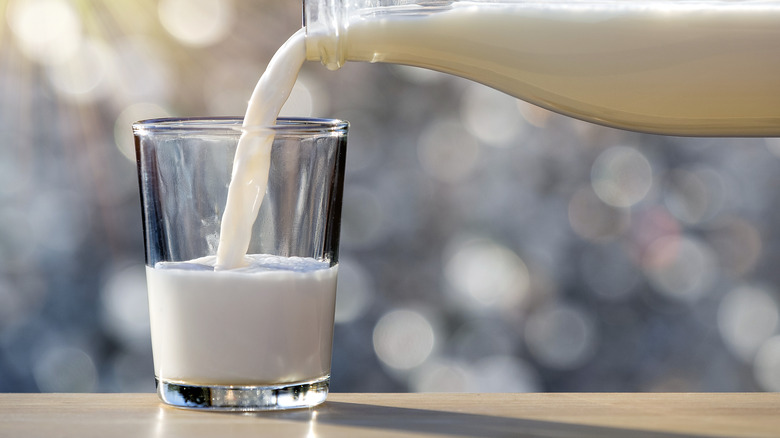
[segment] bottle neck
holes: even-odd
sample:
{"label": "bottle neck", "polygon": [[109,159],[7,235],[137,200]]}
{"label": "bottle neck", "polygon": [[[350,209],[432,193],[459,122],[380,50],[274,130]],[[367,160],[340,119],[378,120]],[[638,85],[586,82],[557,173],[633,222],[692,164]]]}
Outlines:
{"label": "bottle neck", "polygon": [[303,0],[303,24],[305,31],[307,60],[320,60],[328,69],[335,70],[339,69],[345,62],[345,54],[343,48],[343,43],[346,37],[347,23],[348,1],[342,0]]}

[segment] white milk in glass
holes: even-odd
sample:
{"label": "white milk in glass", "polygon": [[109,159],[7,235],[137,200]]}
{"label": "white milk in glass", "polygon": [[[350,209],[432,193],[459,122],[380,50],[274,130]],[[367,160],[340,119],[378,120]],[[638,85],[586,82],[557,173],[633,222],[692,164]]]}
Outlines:
{"label": "white milk in glass", "polygon": [[167,381],[204,385],[270,385],[311,381],[329,375],[333,328],[337,267],[329,267],[329,263],[306,258],[247,255],[246,267],[233,270],[214,271],[215,258],[211,256],[183,263],[160,262],[153,268],[146,266],[154,357],[155,375]]}

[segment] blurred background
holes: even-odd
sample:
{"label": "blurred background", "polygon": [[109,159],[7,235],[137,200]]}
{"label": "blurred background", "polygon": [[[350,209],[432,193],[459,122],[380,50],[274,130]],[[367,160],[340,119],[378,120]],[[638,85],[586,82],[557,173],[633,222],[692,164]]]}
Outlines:
{"label": "blurred background", "polygon": [[[406,67],[354,63],[334,73],[308,62],[283,114],[344,118],[351,121],[333,366],[333,392],[481,391],[780,391],[780,269],[780,192],[780,139],[696,139],[643,135],[604,128],[561,117],[462,79]],[[0,392],[141,392],[154,390],[139,203],[130,124],[135,120],[163,116],[242,115],[252,89],[272,54],[301,25],[301,3],[293,0],[0,0]]]}

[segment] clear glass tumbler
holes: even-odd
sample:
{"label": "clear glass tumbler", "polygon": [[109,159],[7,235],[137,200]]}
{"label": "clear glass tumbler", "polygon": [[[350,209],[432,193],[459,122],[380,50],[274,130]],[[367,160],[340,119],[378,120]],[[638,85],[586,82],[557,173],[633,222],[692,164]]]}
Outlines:
{"label": "clear glass tumbler", "polygon": [[[140,121],[133,125],[143,218],[154,365],[158,395],[164,403],[180,407],[245,411],[309,407],[323,402],[328,394],[331,357],[346,142],[348,123],[339,120],[290,118],[279,119],[276,126],[243,129],[241,118],[213,118],[205,119],[161,119]],[[267,189],[253,228],[244,266],[236,269],[214,270],[215,259],[237,143],[243,131],[253,135],[273,134]]]}

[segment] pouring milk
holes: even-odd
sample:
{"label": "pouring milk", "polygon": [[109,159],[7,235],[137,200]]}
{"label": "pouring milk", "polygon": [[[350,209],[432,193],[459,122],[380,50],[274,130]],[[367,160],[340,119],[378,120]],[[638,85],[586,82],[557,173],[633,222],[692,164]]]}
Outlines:
{"label": "pouring milk", "polygon": [[[558,112],[601,124],[640,131],[679,135],[780,136],[780,2],[774,1],[597,0],[448,2],[444,1],[397,2],[400,6],[372,7],[377,1],[304,0],[306,26],[280,48],[254,90],[245,118],[245,126],[272,125],[292,87],[304,59],[320,60],[331,68],[337,68],[346,60],[398,63],[426,67],[471,79]],[[249,234],[264,194],[272,137],[243,135],[237,151],[217,256],[217,270],[240,267],[249,242]]]}
{"label": "pouring milk", "polygon": [[[305,59],[320,61],[335,69],[345,61],[389,62],[424,67],[472,79],[554,111],[601,124],[633,130],[678,135],[780,136],[780,2],[764,1],[573,1],[495,1],[473,2],[426,1],[398,6],[350,8],[355,4],[371,5],[371,1],[305,0],[306,28],[296,33],[275,55],[251,96],[244,126],[272,126]],[[150,305],[167,300],[169,306],[186,303],[204,310],[212,305],[210,294],[184,294],[183,290],[204,287],[206,277],[225,274],[253,263],[253,256],[246,256],[252,226],[263,198],[267,182],[272,135],[243,134],[237,149],[216,259],[197,262],[225,272],[173,271],[166,267],[149,269]],[[335,274],[314,266],[304,272],[291,271],[323,298],[321,305],[331,305],[335,295]],[[155,363],[156,371],[189,379],[211,372],[171,350],[161,364]],[[323,371],[315,358],[301,358],[298,370],[284,368],[248,380],[305,379]],[[221,287],[222,291],[244,294],[246,277],[220,276],[234,286]],[[254,284],[278,285],[280,276],[250,278]],[[232,296],[222,296],[224,306],[231,307]],[[320,331],[332,334],[332,322]],[[162,324],[153,324],[153,330],[166,330]],[[317,339],[300,339],[301,345]],[[285,300],[278,293],[273,300]]]}

